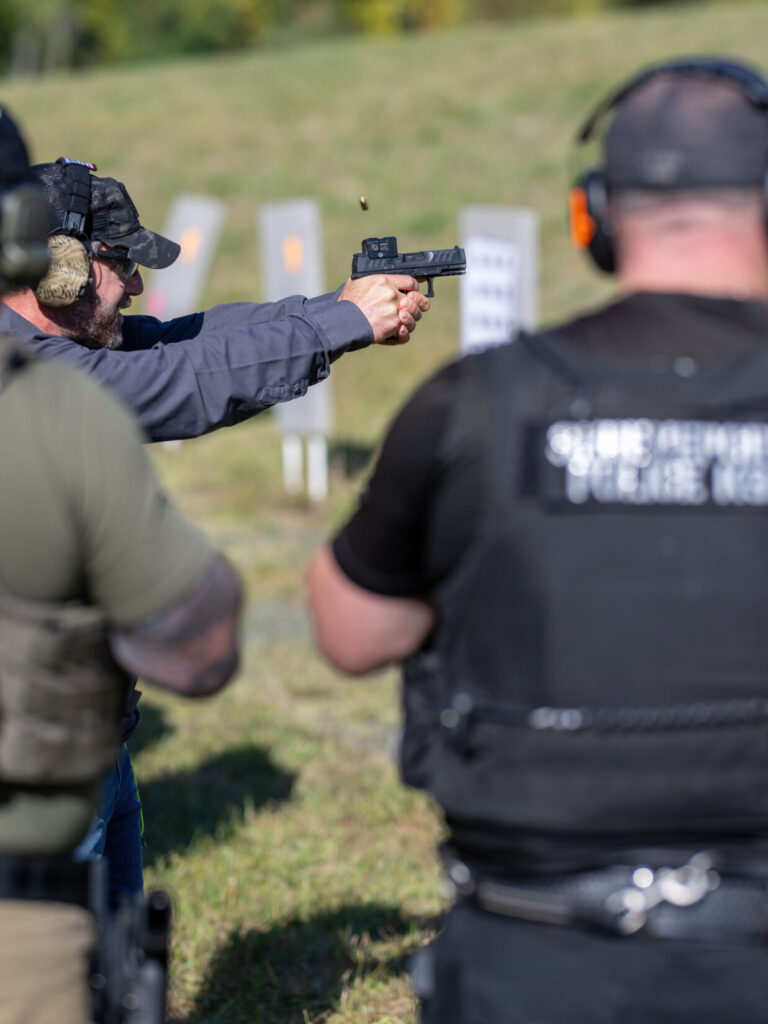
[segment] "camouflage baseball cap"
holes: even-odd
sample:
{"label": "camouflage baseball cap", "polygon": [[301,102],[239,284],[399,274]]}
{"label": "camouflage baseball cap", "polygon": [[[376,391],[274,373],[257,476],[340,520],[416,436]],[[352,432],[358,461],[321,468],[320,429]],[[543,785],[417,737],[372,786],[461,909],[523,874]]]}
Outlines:
{"label": "camouflage baseball cap", "polygon": [[180,252],[180,245],[142,226],[136,209],[124,185],[115,179],[92,176],[91,181],[90,224],[90,237],[112,246],[126,247],[130,258],[142,266],[154,269],[166,268],[176,260]]}
{"label": "camouflage baseball cap", "polygon": [[[67,170],[67,163],[83,164],[79,161],[68,161],[63,158],[56,162],[34,165],[32,174],[43,187],[51,209],[54,229],[65,229],[65,224],[71,224],[72,210],[85,218],[82,232],[89,241],[100,241],[111,247],[125,247],[130,259],[147,268],[160,269],[170,266],[181,252],[178,244],[141,225],[138,213],[124,185],[115,179],[90,174],[81,185],[74,182]],[[79,227],[75,233],[82,233]]]}

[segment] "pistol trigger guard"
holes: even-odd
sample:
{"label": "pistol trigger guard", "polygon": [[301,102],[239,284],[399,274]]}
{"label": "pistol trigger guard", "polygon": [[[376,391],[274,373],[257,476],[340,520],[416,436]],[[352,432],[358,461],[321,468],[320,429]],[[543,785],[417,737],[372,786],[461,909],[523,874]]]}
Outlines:
{"label": "pistol trigger guard", "polygon": [[434,297],[434,293],[433,284],[434,278],[428,276],[427,281],[428,285],[428,289],[426,293],[426,297],[430,298]]}

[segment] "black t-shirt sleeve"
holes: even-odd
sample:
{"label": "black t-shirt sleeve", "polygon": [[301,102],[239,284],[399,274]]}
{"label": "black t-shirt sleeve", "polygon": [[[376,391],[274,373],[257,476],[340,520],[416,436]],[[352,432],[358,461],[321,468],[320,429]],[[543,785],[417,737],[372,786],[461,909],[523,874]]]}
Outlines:
{"label": "black t-shirt sleeve", "polygon": [[[456,409],[463,398],[467,361],[463,360],[446,366],[418,389],[396,417],[384,441],[376,467],[354,514],[331,543],[338,565],[352,581],[373,592],[391,596],[408,596],[428,593],[454,565],[469,542],[474,525],[479,481],[479,463],[472,424],[478,419],[467,408]],[[457,445],[446,440],[455,432],[456,416],[462,416],[462,441]]]}

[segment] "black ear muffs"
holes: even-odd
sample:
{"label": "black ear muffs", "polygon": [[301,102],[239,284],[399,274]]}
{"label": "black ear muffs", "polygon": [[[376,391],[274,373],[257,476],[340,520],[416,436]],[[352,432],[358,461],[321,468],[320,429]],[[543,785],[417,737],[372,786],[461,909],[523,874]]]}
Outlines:
{"label": "black ear muffs", "polygon": [[[741,63],[714,57],[694,57],[659,63],[643,70],[601,100],[583,124],[576,137],[577,151],[588,143],[600,132],[607,116],[624,102],[626,98],[642,85],[656,76],[669,73],[723,79],[736,85],[748,101],[768,114],[768,83],[761,75]],[[602,168],[592,167],[579,173],[570,192],[569,213],[571,239],[575,246],[587,252],[596,267],[606,273],[615,273],[616,259],[608,208],[607,186]],[[765,223],[768,231],[768,166],[763,183]]]}
{"label": "black ear muffs", "polygon": [[19,287],[34,287],[46,271],[48,264],[46,241],[51,225],[47,202],[42,189],[35,184],[31,175],[28,155],[25,143],[13,119],[5,109],[0,108],[0,292]]}
{"label": "black ear muffs", "polygon": [[95,165],[60,157],[56,162],[63,168],[67,188],[63,223],[49,235],[47,242],[50,259],[49,269],[35,289],[36,298],[44,305],[59,308],[70,305],[82,296],[91,278],[91,258],[89,250],[90,243],[86,231],[86,222],[90,209],[91,186],[90,181],[91,171],[96,169]]}
{"label": "black ear muffs", "polygon": [[576,182],[571,190],[569,201],[571,240],[575,246],[588,252],[596,266],[603,272],[614,273],[616,268],[615,253],[607,210],[607,195],[603,173],[596,168],[584,173]]}
{"label": "black ear muffs", "polygon": [[48,270],[49,256],[46,237],[50,228],[50,217],[47,203],[41,189],[33,184],[24,183],[2,194],[0,201],[0,279],[4,287],[35,287]]}

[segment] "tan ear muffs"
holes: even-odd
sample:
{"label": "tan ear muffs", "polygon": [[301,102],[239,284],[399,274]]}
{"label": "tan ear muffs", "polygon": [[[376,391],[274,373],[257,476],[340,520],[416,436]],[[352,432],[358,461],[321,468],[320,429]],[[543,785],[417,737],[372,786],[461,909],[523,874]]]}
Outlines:
{"label": "tan ear muffs", "polygon": [[35,289],[35,295],[42,304],[53,307],[64,307],[73,303],[83,292],[90,278],[90,259],[85,247],[80,240],[70,235],[54,234],[48,238],[48,246],[50,254],[50,264],[48,272]]}

